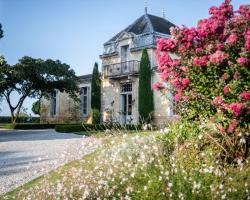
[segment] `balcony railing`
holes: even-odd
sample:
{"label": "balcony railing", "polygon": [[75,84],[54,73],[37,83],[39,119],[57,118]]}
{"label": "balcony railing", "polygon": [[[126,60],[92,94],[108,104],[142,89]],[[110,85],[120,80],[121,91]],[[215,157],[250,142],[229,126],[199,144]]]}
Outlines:
{"label": "balcony railing", "polygon": [[133,75],[138,74],[139,70],[139,68],[140,62],[136,60],[130,60],[132,61],[128,61],[114,64],[105,65],[104,68],[104,76],[109,78],[113,78],[118,77],[125,75]]}

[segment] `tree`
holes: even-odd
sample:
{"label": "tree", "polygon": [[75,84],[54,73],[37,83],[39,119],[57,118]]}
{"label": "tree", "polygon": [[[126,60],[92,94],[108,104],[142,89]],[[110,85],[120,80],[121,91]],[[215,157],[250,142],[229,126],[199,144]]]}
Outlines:
{"label": "tree", "polygon": [[3,36],[3,33],[2,26],[0,23],[0,40]]}
{"label": "tree", "polygon": [[100,121],[100,117],[99,114],[97,115],[96,113],[100,113],[101,103],[101,83],[100,76],[98,68],[98,64],[96,63],[95,62],[92,75],[91,90],[91,104],[93,123],[98,123]]}
{"label": "tree", "polygon": [[[3,36],[3,33],[2,26],[0,23],[0,40]],[[4,60],[3,56],[0,55],[0,66],[4,64]],[[0,77],[0,85],[3,80],[2,72],[0,71],[1,72]],[[2,100],[2,95],[0,93],[0,104]],[[0,113],[2,111],[0,107]]]}
{"label": "tree", "polygon": [[138,99],[139,105],[138,107],[140,119],[141,122],[149,122],[151,118],[152,113],[154,109],[153,100],[153,92],[151,86],[151,70],[150,63],[147,51],[145,48],[142,53],[141,62],[140,62],[139,81],[139,101]]}
{"label": "tree", "polygon": [[40,115],[40,100],[38,100],[32,104],[32,110],[34,114],[39,115]]}
{"label": "tree", "polygon": [[[242,5],[235,12],[229,0],[225,0],[219,7],[212,6],[209,10],[209,17],[198,22],[197,27],[190,28],[186,27],[176,27],[171,30],[171,39],[159,39],[157,43],[157,49],[158,69],[161,74],[161,83],[156,84],[154,88],[164,91],[170,89],[174,96],[174,100],[179,109],[178,112],[183,118],[200,122],[209,121],[210,125],[213,124],[216,131],[214,137],[218,139],[217,144],[224,148],[221,154],[229,161],[233,161],[238,162],[245,158],[249,155],[250,141],[249,133],[250,113],[250,46],[250,5]],[[167,81],[167,89],[162,83]],[[170,57],[174,54],[178,55],[178,57]],[[241,138],[244,138],[243,143]]]}
{"label": "tree", "polygon": [[[40,98],[43,96],[48,97],[55,90],[68,93],[71,98],[77,99],[78,85],[78,78],[68,64],[62,63],[58,60],[54,61],[50,59],[45,61],[41,59],[35,59],[30,57],[24,56],[16,65],[12,66],[6,64],[2,65],[0,69],[4,78],[0,86],[0,93],[6,100],[9,106],[13,123],[15,123],[20,111],[24,101],[27,97],[34,98]],[[16,105],[13,105],[11,101],[11,94],[15,92],[21,96],[18,100]]]}

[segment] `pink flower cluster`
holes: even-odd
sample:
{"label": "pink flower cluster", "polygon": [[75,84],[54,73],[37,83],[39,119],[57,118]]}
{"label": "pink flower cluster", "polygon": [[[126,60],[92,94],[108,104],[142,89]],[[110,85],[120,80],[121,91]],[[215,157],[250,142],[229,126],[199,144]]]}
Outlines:
{"label": "pink flower cluster", "polygon": [[250,28],[246,31],[245,36],[245,48],[248,50],[250,50]]}
{"label": "pink flower cluster", "polygon": [[[234,132],[238,124],[237,120],[241,120],[244,113],[250,113],[249,106],[250,95],[248,86],[241,87],[239,83],[239,88],[235,89],[234,85],[242,81],[246,81],[246,76],[243,72],[250,65],[250,5],[240,6],[239,10],[235,12],[232,5],[230,4],[231,0],[226,0],[218,7],[211,7],[209,11],[210,16],[199,21],[196,27],[190,28],[184,26],[171,28],[171,39],[158,39],[157,43],[156,58],[158,62],[158,68],[162,82],[167,82],[171,87],[174,97],[174,101],[201,101],[204,99],[210,101],[212,106],[216,108],[227,117],[235,118],[230,127],[221,127],[221,132],[230,131]],[[208,95],[202,91],[203,87],[209,87],[213,87],[216,97],[211,101],[211,91]],[[162,90],[166,89],[162,83],[154,85],[154,90]],[[200,74],[204,83],[200,81],[190,83],[190,80],[195,80]],[[193,106],[188,103],[184,105]],[[205,88],[204,88],[204,91],[210,91]],[[178,57],[171,55],[176,54]]]}
{"label": "pink flower cluster", "polygon": [[247,101],[250,100],[250,93],[248,92],[244,92],[240,94],[240,96],[243,100]]}
{"label": "pink flower cluster", "polygon": [[216,96],[212,102],[212,105],[216,107],[222,106],[226,103],[225,102],[222,98],[221,96],[217,96],[217,98]]}
{"label": "pink flower cluster", "polygon": [[232,103],[227,107],[230,107],[228,108],[232,110],[234,115],[237,116],[239,116],[240,115],[243,108],[243,104],[241,103]]}
{"label": "pink flower cluster", "polygon": [[233,133],[235,130],[238,124],[237,120],[233,119],[235,120],[232,120],[229,126],[227,131],[230,133]]}
{"label": "pink flower cluster", "polygon": [[201,66],[199,67],[203,66],[207,66],[208,58],[207,56],[201,56],[203,57],[198,58],[200,57],[194,57],[193,60],[193,64],[196,66]]}
{"label": "pink flower cluster", "polygon": [[209,59],[212,64],[219,64],[226,60],[229,56],[228,54],[222,51],[218,50],[213,54],[209,56],[211,57]]}
{"label": "pink flower cluster", "polygon": [[156,82],[158,83],[153,84],[153,90],[159,91],[160,90],[164,88],[163,84],[160,82]]}
{"label": "pink flower cluster", "polygon": [[225,85],[223,89],[224,94],[228,94],[230,90],[229,86],[227,85]]}
{"label": "pink flower cluster", "polygon": [[234,33],[232,34],[227,38],[226,43],[231,46],[231,45],[235,45],[237,42],[238,38],[237,34]]}
{"label": "pink flower cluster", "polygon": [[178,42],[176,39],[169,39],[167,40],[163,38],[159,38],[158,40],[157,38],[157,49],[160,49],[166,51],[173,51],[175,48]]}
{"label": "pink flower cluster", "polygon": [[248,62],[248,60],[246,59],[247,58],[241,57],[236,60],[239,65],[245,66]]}

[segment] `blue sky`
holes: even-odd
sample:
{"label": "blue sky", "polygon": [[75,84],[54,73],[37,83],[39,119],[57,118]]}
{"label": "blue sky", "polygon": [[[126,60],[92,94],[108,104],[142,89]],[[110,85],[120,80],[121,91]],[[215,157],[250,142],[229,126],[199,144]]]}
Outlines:
{"label": "blue sky", "polygon": [[[0,21],[4,30],[4,38],[0,40],[0,52],[5,58],[9,64],[13,64],[17,63],[19,58],[27,55],[35,58],[52,59],[58,59],[68,64],[75,70],[77,75],[81,75],[91,73],[94,62],[97,61],[101,70],[101,63],[99,56],[102,52],[102,44],[139,17],[144,14],[145,0],[54,0],[0,0]],[[161,16],[164,8],[166,19],[177,25],[181,25],[194,26],[200,18],[208,17],[208,8],[214,5],[218,5],[223,1],[217,0],[147,0],[148,13]],[[238,8],[240,4],[249,4],[249,0],[233,0],[232,2],[235,8]],[[9,115],[9,111],[7,105],[3,102],[1,106],[3,110],[0,115]],[[31,109],[31,105],[34,100],[27,99],[23,106]]]}

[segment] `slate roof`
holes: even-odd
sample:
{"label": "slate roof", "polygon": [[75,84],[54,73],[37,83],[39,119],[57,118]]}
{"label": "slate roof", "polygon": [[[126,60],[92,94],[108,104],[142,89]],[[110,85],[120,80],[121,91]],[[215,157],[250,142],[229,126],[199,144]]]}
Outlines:
{"label": "slate roof", "polygon": [[92,74],[86,74],[88,75],[83,75],[79,76],[79,79],[82,80],[91,80],[92,78]]}
{"label": "slate roof", "polygon": [[128,32],[133,33],[137,35],[147,33],[151,33],[156,32],[170,35],[170,27],[175,26],[174,24],[167,20],[163,18],[149,14],[145,14],[140,17],[134,22],[123,30],[110,39],[107,43],[115,41],[123,32]]}

